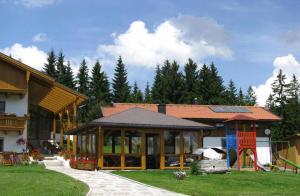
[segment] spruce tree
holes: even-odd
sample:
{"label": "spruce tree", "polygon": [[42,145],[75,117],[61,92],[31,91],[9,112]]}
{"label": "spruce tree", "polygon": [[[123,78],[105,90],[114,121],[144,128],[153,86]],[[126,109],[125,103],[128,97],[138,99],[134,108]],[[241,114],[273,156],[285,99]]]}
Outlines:
{"label": "spruce tree", "polygon": [[197,65],[192,59],[188,59],[188,61],[185,65],[184,70],[184,103],[186,103],[190,104],[194,103],[197,98],[197,100],[199,99],[198,95],[199,85],[198,78],[199,78],[197,69]]}
{"label": "spruce tree", "polygon": [[211,80],[209,90],[209,99],[208,104],[213,104],[217,105],[220,104],[224,104],[224,94],[225,88],[223,84],[223,79],[218,73],[218,71],[214,63],[212,62],[210,66]]}
{"label": "spruce tree", "polygon": [[109,83],[107,76],[104,71],[101,71],[101,66],[99,61],[97,60],[92,70],[92,75],[90,79],[90,94],[95,97],[96,102],[99,103],[103,102],[106,103],[110,103],[111,101],[111,99]]}
{"label": "spruce tree", "polygon": [[225,93],[226,99],[226,104],[230,105],[234,105],[238,103],[237,94],[237,90],[235,85],[232,79],[231,81],[230,79],[229,83],[228,88],[227,88]]}
{"label": "spruce tree", "polygon": [[127,80],[127,72],[124,64],[122,60],[121,55],[118,59],[117,64],[115,70],[114,76],[112,84],[113,92],[113,101],[116,102],[128,102],[130,99],[130,87]]}
{"label": "spruce tree", "polygon": [[237,104],[242,106],[245,105],[245,99],[242,89],[240,88],[239,90],[237,103],[239,103]]}
{"label": "spruce tree", "polygon": [[143,95],[137,84],[136,80],[134,83],[133,90],[131,96],[131,102],[136,103],[142,103],[143,101]]}
{"label": "spruce tree", "polygon": [[152,98],[152,102],[155,103],[163,103],[163,91],[162,76],[161,69],[159,65],[156,67],[156,71],[154,80],[151,91]]}
{"label": "spruce tree", "polygon": [[199,93],[197,94],[201,95],[201,98],[203,99],[199,100],[200,105],[201,104],[209,104],[210,102],[211,97],[210,92],[210,85],[212,82],[211,72],[209,68],[205,63],[200,70],[199,77]]}
{"label": "spruce tree", "polygon": [[89,82],[88,67],[87,67],[85,59],[84,58],[82,62],[81,62],[77,76],[77,91],[83,94],[88,95],[89,95]]}
{"label": "spruce tree", "polygon": [[284,74],[283,73],[281,69],[280,69],[275,81],[272,84],[272,88],[273,94],[272,94],[274,101],[275,105],[278,105],[276,113],[281,116],[283,116],[284,109],[285,103],[286,105],[287,96],[286,89],[287,91],[288,84],[286,84],[286,75]]}
{"label": "spruce tree", "polygon": [[146,86],[144,93],[144,102],[147,103],[152,103],[152,99],[151,92],[148,80]]}
{"label": "spruce tree", "polygon": [[168,60],[166,60],[162,68],[162,89],[163,89],[162,93],[163,103],[182,103],[183,101],[183,91],[184,85],[182,73],[179,72],[179,67],[178,63],[174,60],[171,64]]}
{"label": "spruce tree", "polygon": [[56,56],[54,50],[52,49],[48,54],[47,63],[45,64],[43,69],[46,73],[47,74],[52,77],[56,79],[57,77],[56,62]]}
{"label": "spruce tree", "polygon": [[67,62],[65,77],[65,85],[70,88],[73,89],[75,89],[75,85],[73,71],[71,67],[70,61]]}
{"label": "spruce tree", "polygon": [[66,75],[66,67],[64,63],[64,56],[62,51],[60,51],[58,56],[57,59],[56,68],[57,66],[57,81],[62,84],[66,85],[67,81],[66,83],[65,73]]}
{"label": "spruce tree", "polygon": [[252,106],[256,105],[257,103],[257,98],[253,89],[252,86],[249,86],[248,91],[247,89],[247,93],[245,97],[245,105]]}
{"label": "spruce tree", "polygon": [[[88,68],[85,60],[84,58],[82,62],[80,65],[79,70],[77,76],[77,91],[85,95],[90,96],[88,86],[89,88],[89,83]],[[93,101],[92,103],[90,99],[89,102],[83,107],[78,111],[79,117],[79,121],[83,123],[88,121],[88,112],[91,104],[93,104]]]}

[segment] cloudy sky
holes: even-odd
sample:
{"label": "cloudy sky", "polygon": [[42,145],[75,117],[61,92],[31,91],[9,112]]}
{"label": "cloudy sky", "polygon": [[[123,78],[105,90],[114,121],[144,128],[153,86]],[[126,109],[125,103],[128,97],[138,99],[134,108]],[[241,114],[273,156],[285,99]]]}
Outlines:
{"label": "cloudy sky", "polygon": [[200,67],[204,62],[208,64],[213,61],[217,66],[226,83],[231,79],[235,81],[236,85],[246,90],[249,85],[253,86],[256,91],[260,105],[264,105],[266,97],[270,94],[270,85],[279,69],[283,70],[290,78],[293,73],[300,77],[300,2],[294,1],[259,0],[255,1],[219,0],[188,0],[184,1],[176,0],[89,0],[82,1],[75,0],[0,0],[0,17],[3,25],[0,31],[0,51],[10,55],[40,70],[44,63],[49,49],[63,50],[67,59],[71,61],[75,72],[78,68],[78,63],[85,57],[91,67],[96,59],[99,59],[108,75],[112,77],[116,57],[121,55],[128,68],[130,82],[138,81],[141,87],[144,87],[147,81],[152,82],[155,66],[161,63],[166,59],[176,60],[183,66],[188,57],[198,62]]}

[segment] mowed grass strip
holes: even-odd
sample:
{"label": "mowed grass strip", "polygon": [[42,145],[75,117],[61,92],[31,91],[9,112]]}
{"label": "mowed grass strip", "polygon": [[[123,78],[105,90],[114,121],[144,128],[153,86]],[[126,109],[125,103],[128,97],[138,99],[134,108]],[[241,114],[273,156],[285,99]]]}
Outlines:
{"label": "mowed grass strip", "polygon": [[37,165],[32,165],[28,166],[0,166],[0,195],[7,195],[11,196],[20,195],[28,195],[32,196],[39,195],[79,195],[83,196],[88,192],[89,188],[86,184],[80,181],[74,179],[66,175],[53,171],[48,170],[43,167],[45,166]]}
{"label": "mowed grass strip", "polygon": [[192,195],[260,195],[300,195],[300,175],[288,173],[273,173],[237,171],[227,174],[193,175],[188,175],[185,180],[176,180],[172,170],[154,170],[152,171],[114,171],[113,173],[150,185],[166,189],[172,191]]}

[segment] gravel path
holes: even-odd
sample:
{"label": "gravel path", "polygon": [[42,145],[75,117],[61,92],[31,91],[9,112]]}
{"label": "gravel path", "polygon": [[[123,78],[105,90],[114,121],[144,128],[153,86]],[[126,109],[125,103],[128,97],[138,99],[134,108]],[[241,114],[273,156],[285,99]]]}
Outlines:
{"label": "gravel path", "polygon": [[90,188],[90,192],[86,195],[91,196],[101,195],[112,196],[178,196],[183,195],[177,193],[158,188],[154,187],[125,178],[108,172],[100,171],[90,171],[78,170],[70,168],[63,166],[48,166],[45,168],[52,170],[63,173],[81,181],[85,182]]}

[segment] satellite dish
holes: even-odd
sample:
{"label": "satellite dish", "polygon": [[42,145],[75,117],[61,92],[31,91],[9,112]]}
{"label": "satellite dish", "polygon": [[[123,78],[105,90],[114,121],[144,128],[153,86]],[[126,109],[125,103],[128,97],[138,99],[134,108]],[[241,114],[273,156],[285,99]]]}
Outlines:
{"label": "satellite dish", "polygon": [[271,134],[271,130],[269,129],[265,129],[264,133],[266,134],[264,135],[268,135],[267,136]]}

